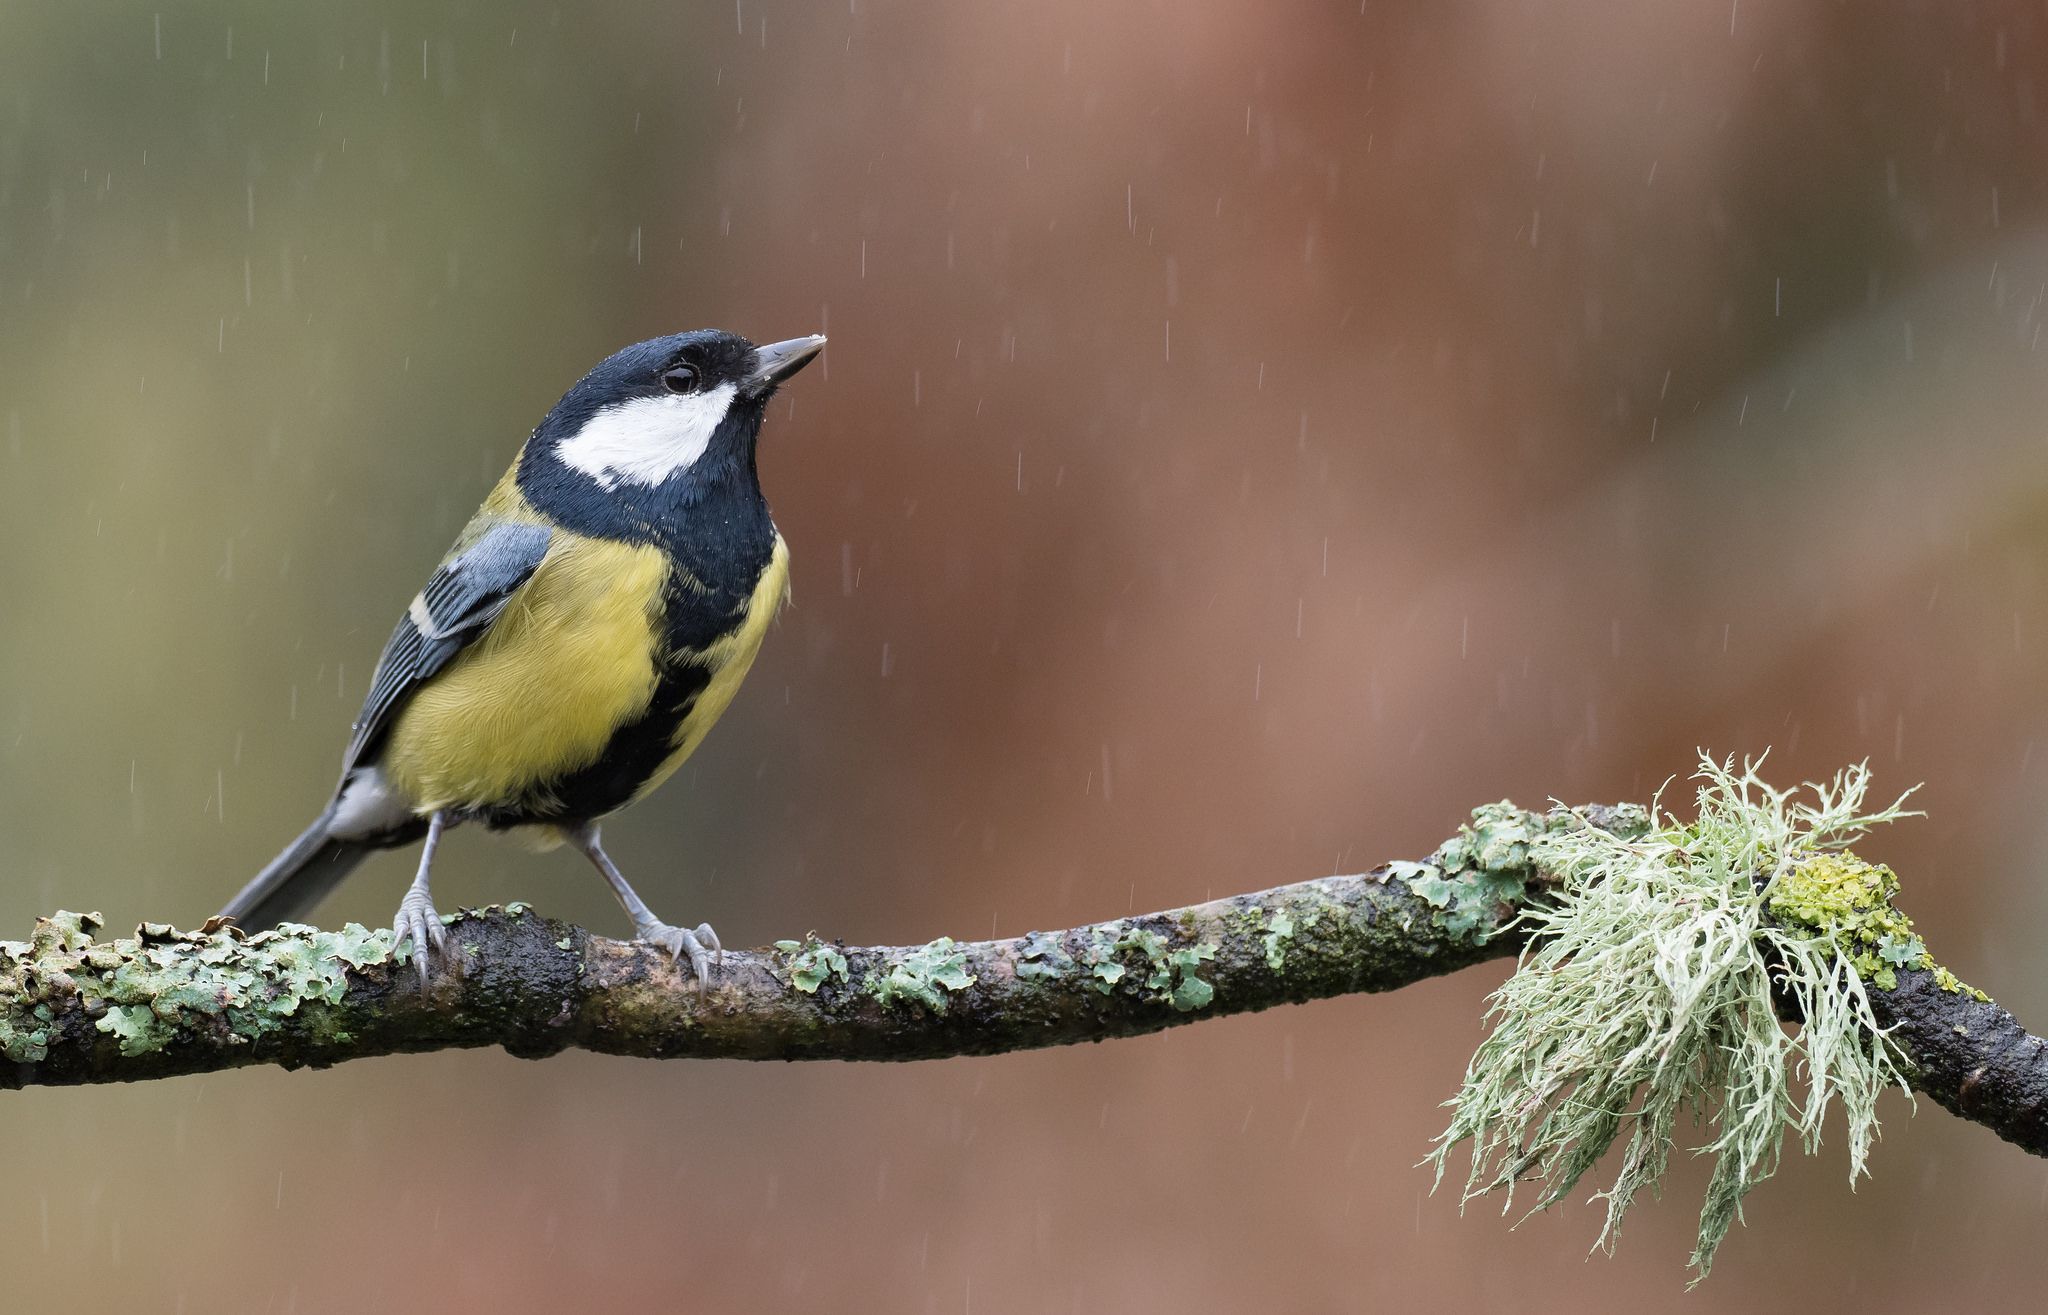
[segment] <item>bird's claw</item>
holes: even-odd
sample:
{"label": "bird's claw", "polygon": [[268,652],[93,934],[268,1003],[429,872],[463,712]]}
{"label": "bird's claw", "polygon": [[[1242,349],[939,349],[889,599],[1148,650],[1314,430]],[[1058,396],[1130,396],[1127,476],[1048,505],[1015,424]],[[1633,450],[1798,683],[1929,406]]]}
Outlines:
{"label": "bird's claw", "polygon": [[637,940],[666,951],[674,962],[687,956],[697,981],[700,995],[708,989],[709,981],[715,967],[722,967],[722,947],[714,930],[708,923],[701,923],[693,930],[676,927],[657,921],[650,921],[637,927]]}
{"label": "bird's claw", "polygon": [[413,947],[412,960],[422,985],[428,982],[433,966],[429,960],[441,957],[447,944],[447,931],[429,897],[421,891],[409,891],[402,901],[394,921],[394,952],[410,938]]}

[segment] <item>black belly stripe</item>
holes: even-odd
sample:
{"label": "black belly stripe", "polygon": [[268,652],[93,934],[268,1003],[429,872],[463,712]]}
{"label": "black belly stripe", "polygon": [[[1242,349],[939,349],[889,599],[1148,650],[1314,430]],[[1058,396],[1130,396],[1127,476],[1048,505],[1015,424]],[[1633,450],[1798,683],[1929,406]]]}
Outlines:
{"label": "black belly stripe", "polygon": [[623,807],[674,751],[674,736],[710,680],[711,672],[703,667],[671,664],[658,682],[646,714],[618,729],[597,762],[548,786],[549,799],[541,806],[491,816],[487,821],[496,828],[545,820],[580,821],[602,816]]}
{"label": "black belly stripe", "polygon": [[[494,829],[545,822],[572,824],[603,816],[624,807],[674,752],[678,731],[714,675],[712,668],[671,658],[665,665],[645,713],[618,729],[594,764],[544,785],[541,795],[516,808],[492,810],[481,819]],[[759,570],[741,587],[703,593],[690,591],[672,581],[665,596],[664,640],[667,653],[701,653],[744,624]]]}

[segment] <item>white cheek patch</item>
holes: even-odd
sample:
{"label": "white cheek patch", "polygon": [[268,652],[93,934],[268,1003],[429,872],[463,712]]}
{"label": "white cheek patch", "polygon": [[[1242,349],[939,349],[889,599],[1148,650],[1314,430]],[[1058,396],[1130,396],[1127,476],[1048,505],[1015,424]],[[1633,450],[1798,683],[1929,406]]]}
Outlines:
{"label": "white cheek patch", "polygon": [[606,408],[591,417],[575,435],[557,445],[556,454],[565,464],[589,475],[609,490],[623,483],[653,487],[702,457],[735,396],[736,386],[728,383],[701,393],[640,398]]}

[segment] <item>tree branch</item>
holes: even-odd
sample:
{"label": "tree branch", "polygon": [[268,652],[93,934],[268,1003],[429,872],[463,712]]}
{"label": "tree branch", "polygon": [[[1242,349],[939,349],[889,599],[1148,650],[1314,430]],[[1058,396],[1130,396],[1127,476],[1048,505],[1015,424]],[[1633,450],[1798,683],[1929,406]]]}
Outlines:
{"label": "tree branch", "polygon": [[1899,972],[1897,989],[1870,992],[1879,1019],[1914,1062],[1913,1085],[1953,1114],[1991,1129],[2000,1137],[2036,1155],[2048,1156],[2048,1043],[2028,1032],[2010,1012],[1992,1001],[1947,989],[1933,972],[1915,969]]}
{"label": "tree branch", "polygon": [[[655,1058],[906,1060],[993,1053],[1145,1034],[1187,1022],[1331,996],[1388,990],[1520,951],[1519,901],[1540,897],[1553,878],[1531,865],[1527,846],[1486,846],[1460,839],[1472,853],[1463,877],[1448,883],[1440,866],[1396,862],[1361,875],[1328,877],[1169,911],[1006,940],[855,949],[813,939],[728,954],[706,993],[658,952],[533,914],[519,905],[462,914],[450,928],[462,965],[423,986],[388,930],[285,928],[248,937],[214,922],[193,933],[147,923],[132,936],[99,940],[95,915],[62,914],[39,920],[30,942],[0,942],[0,1088],[139,1080],[262,1064],[321,1067],[368,1056],[492,1045],[534,1059],[572,1048]],[[2048,1048],[1996,1005],[1953,990],[1916,968],[1871,997],[1914,1065],[1913,1084],[1945,1107],[2036,1154],[2048,1155]],[[1532,832],[1578,823],[1556,811],[1512,816]],[[1626,812],[1596,805],[1575,812],[1603,827]]]}
{"label": "tree branch", "polygon": [[1446,939],[1426,903],[1384,873],[1326,878],[1161,913],[1006,940],[855,949],[815,940],[726,954],[705,993],[660,950],[611,939],[513,907],[466,912],[449,928],[463,965],[422,987],[406,956],[393,955],[389,930],[286,928],[241,939],[229,928],[187,933],[146,925],[137,936],[98,941],[91,914],[40,919],[31,943],[0,943],[0,1084],[52,1085],[154,1078],[264,1063],[323,1066],[372,1055],[492,1045],[536,1059],[570,1048],[654,1058],[909,1060],[999,1052],[1139,1035],[1201,1018],[1356,992],[1388,990],[1514,951],[1506,936],[1481,945]]}

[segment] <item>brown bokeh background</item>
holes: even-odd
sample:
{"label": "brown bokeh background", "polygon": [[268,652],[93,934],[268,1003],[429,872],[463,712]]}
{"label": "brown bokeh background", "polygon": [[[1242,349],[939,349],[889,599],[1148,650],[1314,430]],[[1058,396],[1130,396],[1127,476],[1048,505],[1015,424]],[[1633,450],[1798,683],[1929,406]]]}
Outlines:
{"label": "brown bokeh background", "polygon": [[[2040,1023],[2048,829],[2048,229],[2048,23],[2040,6],[1212,3],[487,4],[447,2],[335,9],[8,6],[0,26],[0,929],[63,905],[125,922],[203,918],[318,807],[381,637],[522,436],[575,374],[626,340],[713,323],[765,339],[828,330],[830,354],[778,401],[761,462],[795,561],[795,598],[728,719],[674,784],[607,832],[656,907],[750,945],[812,929],[858,942],[1024,932],[1423,854],[1479,801],[1642,798],[1705,748],[1757,753],[1788,781],[1865,757],[1932,814],[1877,839],[1937,954]],[[905,1067],[782,1067],[454,1054],[5,1097],[7,1305],[206,1311],[656,1308],[902,1310],[1626,1310],[1679,1299],[1703,1167],[1688,1163],[1608,1259],[1584,1260],[1597,1217],[1578,1200],[1514,1229],[1418,1171],[1500,966],[1382,997],[1344,999],[1099,1047]],[[1872,1179],[1850,1194],[1839,1139],[1763,1187],[1691,1310],[2013,1304],[2036,1290],[2048,1171],[1977,1129],[1892,1097]],[[458,833],[443,853],[442,904],[517,898],[619,932],[617,908],[579,863]],[[322,918],[386,921],[409,868],[394,858],[369,867]]]}

